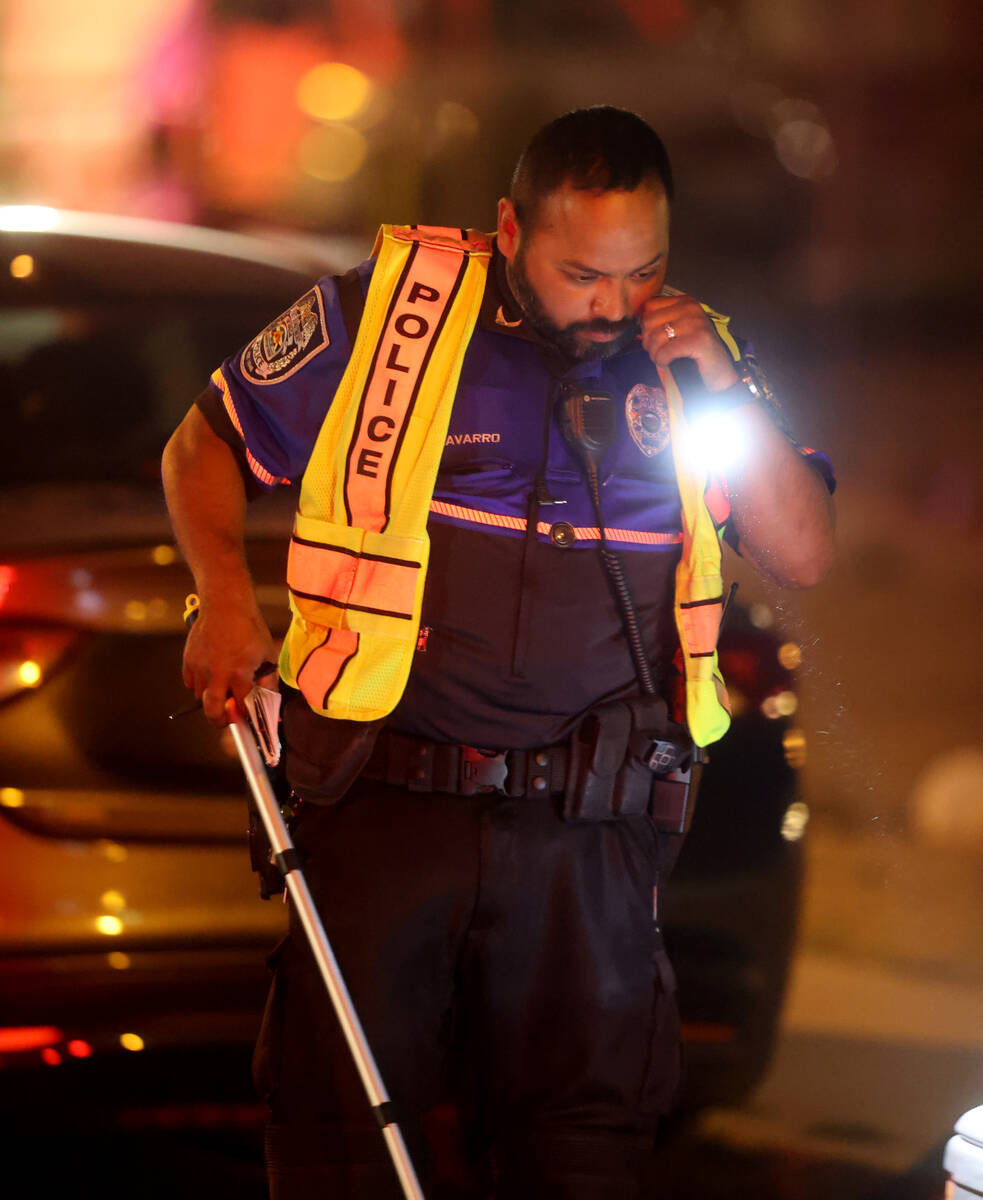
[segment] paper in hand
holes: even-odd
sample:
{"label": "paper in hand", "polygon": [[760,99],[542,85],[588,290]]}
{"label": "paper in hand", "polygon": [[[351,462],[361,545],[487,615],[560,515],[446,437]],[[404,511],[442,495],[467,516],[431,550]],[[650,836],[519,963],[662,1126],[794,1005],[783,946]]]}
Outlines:
{"label": "paper in hand", "polygon": [[274,766],[280,761],[279,718],[281,697],[279,692],[256,685],[251,690],[245,698],[245,707],[247,716],[267,765]]}

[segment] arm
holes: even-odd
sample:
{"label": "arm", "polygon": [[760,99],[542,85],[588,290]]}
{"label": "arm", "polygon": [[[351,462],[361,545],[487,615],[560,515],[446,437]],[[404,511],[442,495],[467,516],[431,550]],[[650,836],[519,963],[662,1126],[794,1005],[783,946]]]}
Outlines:
{"label": "arm", "polygon": [[[727,473],[733,519],[740,538],[740,550],[762,576],[783,587],[810,587],[822,581],[833,560],[834,505],[822,477],[794,448],[757,403],[747,403],[731,410],[746,437],[747,450],[741,462]],[[639,316],[643,344],[656,366],[665,369],[677,358],[694,358],[708,392],[722,392],[740,381],[734,364],[703,309],[689,296],[659,296],[647,302]],[[675,335],[670,338],[665,325],[671,325]]]}
{"label": "arm", "polygon": [[752,403],[733,410],[735,419],[741,421],[747,434],[747,451],[742,461],[727,474],[733,520],[740,538],[740,551],[762,576],[783,587],[804,588],[818,584],[832,565],[834,546],[834,504],[822,477],[781,433],[760,406]]}
{"label": "arm", "polygon": [[177,539],[192,572],[200,601],[200,616],[191,629],[184,650],[183,682],[201,698],[206,717],[218,726],[226,723],[224,704],[230,690],[240,704],[253,685],[253,674],[262,661],[276,659],[273,641],[260,612],[247,567],[244,548],[245,489],[232,449],[213,432],[197,407],[192,407],[169,441],[163,454],[162,471],[167,504]]}

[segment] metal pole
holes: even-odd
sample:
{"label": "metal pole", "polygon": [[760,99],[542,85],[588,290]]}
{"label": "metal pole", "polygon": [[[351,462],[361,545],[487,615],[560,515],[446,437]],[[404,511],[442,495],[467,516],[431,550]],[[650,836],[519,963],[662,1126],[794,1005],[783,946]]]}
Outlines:
{"label": "metal pole", "polygon": [[286,827],[251,731],[232,699],[226,702],[231,731],[241,763],[273,850],[274,860],[284,876],[287,889],[302,923],[370,1103],[379,1125],[407,1200],[425,1200],[398,1125],[392,1118],[390,1101],[299,864],[298,856]]}

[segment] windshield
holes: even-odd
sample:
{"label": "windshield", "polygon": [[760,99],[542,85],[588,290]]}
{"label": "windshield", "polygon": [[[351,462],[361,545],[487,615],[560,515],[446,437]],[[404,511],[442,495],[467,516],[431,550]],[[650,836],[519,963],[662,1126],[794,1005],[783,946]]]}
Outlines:
{"label": "windshield", "polygon": [[246,304],[196,298],[162,304],[141,296],[137,301],[7,310],[0,325],[0,386],[6,399],[5,438],[9,447],[0,494],[0,545],[4,550],[39,549],[54,544],[170,537],[160,486],[160,457],[164,444],[216,367],[276,314],[284,300],[279,296]]}

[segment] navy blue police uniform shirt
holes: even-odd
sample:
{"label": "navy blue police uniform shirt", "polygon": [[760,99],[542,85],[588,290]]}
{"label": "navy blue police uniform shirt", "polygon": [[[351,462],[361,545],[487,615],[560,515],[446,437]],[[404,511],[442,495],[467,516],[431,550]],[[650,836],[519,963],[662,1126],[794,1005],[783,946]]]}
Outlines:
{"label": "navy blue police uniform shirt", "polygon": [[[666,690],[678,642],[673,617],[674,574],[681,550],[680,504],[669,441],[668,414],[657,371],[640,345],[610,358],[568,366],[529,329],[509,291],[501,257],[496,252],[476,327],[466,352],[428,519],[431,552],[421,620],[421,637],[406,690],[388,725],[412,735],[497,749],[537,747],[564,740],[590,706],[638,690],[616,600],[597,551],[600,534],[583,467],[561,431],[560,376],[613,395],[618,413],[617,437],[601,461],[602,513],[608,542],[622,554],[647,649]],[[227,359],[197,403],[213,430],[234,449],[251,494],[300,480],[352,349],[334,277],[326,277],[236,355]],[[832,468],[824,455],[802,447],[833,489]],[[356,269],[364,295],[374,265],[371,259]]]}

